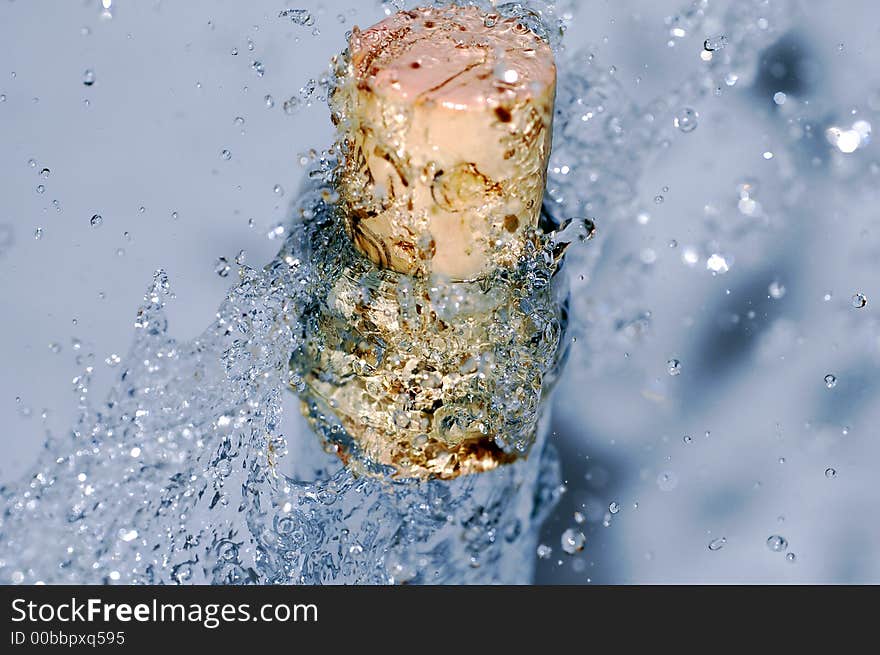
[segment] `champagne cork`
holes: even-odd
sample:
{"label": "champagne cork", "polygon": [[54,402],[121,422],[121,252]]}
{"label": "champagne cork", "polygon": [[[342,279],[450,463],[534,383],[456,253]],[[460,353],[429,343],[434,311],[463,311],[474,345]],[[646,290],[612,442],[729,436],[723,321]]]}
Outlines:
{"label": "champagne cork", "polygon": [[450,6],[400,12],[365,30],[352,30],[346,70],[332,100],[333,117],[339,128],[343,154],[338,183],[346,211],[346,226],[358,249],[380,266],[410,275],[441,275],[453,281],[473,281],[500,267],[513,265],[520,253],[528,230],[538,225],[551,141],[556,72],[551,46],[514,18],[506,18],[471,7]]}
{"label": "champagne cork", "polygon": [[563,355],[561,345],[566,323],[562,283],[537,231],[550,152],[556,72],[550,45],[515,19],[455,5],[400,12],[366,30],[354,29],[331,102],[332,118],[338,127],[341,156],[335,179],[340,202],[318,230],[307,231],[318,281],[302,347],[291,363],[302,383],[303,412],[327,447],[358,473],[399,478],[448,478],[489,471],[527,456],[538,435],[538,424]]}

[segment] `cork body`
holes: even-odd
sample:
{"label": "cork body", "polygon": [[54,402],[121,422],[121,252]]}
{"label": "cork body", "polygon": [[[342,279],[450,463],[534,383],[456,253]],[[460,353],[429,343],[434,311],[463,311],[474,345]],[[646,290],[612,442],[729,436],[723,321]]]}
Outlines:
{"label": "cork body", "polygon": [[332,189],[317,190],[328,201],[311,212],[305,227],[306,250],[319,280],[304,329],[304,347],[292,359],[305,414],[326,445],[357,472],[401,478],[449,478],[488,471],[526,456],[536,441],[543,404],[564,355],[566,285],[559,271],[562,250],[539,226],[551,137],[556,75],[550,46],[518,21],[470,8],[454,6],[401,12],[364,31],[354,29],[330,106],[339,130],[339,158]]}
{"label": "cork body", "polygon": [[483,13],[472,7],[447,7],[400,12],[364,31],[352,30],[344,78],[332,98],[332,109],[345,155],[339,177],[340,194],[347,208],[347,228],[357,247],[378,265],[411,275],[440,274],[454,281],[477,279],[500,266],[511,266],[521,252],[525,233],[538,224],[551,141],[556,71],[550,46],[516,20]]}

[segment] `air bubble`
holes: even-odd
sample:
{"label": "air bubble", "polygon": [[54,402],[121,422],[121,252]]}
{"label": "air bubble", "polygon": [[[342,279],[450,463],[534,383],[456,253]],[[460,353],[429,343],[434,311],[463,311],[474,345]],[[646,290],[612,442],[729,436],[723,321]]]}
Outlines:
{"label": "air bubble", "polygon": [[867,298],[865,294],[860,292],[853,295],[851,301],[853,307],[858,309],[866,307],[867,302]]}
{"label": "air bubble", "polygon": [[837,383],[837,377],[833,374],[830,373],[825,375],[824,379],[825,385],[829,390],[835,387]]}
{"label": "air bubble", "polygon": [[833,479],[837,476],[837,472],[836,469],[830,467],[825,469],[825,477],[829,479]]}
{"label": "air bubble", "polygon": [[82,79],[83,84],[88,87],[93,86],[96,80],[94,71],[90,69],[84,71]]}
{"label": "air bubble", "polygon": [[668,374],[674,377],[680,375],[681,371],[681,362],[677,359],[672,358],[668,360],[666,364]]}
{"label": "air bubble", "polygon": [[95,214],[90,218],[90,223],[91,227],[96,228],[100,227],[103,223],[103,217],[99,214]]}

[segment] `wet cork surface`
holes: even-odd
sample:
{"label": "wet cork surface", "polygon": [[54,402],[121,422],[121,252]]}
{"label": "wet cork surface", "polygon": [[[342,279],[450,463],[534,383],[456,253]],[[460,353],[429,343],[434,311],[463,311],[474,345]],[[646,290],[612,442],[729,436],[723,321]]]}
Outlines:
{"label": "wet cork surface", "polygon": [[484,13],[474,8],[448,7],[400,12],[366,30],[353,29],[350,41],[348,69],[334,99],[334,115],[346,156],[340,174],[342,197],[349,209],[349,229],[358,248],[380,266],[415,275],[440,274],[454,280],[473,280],[516,261],[529,230],[537,225],[544,188],[549,153],[557,71],[549,44],[515,19]]}

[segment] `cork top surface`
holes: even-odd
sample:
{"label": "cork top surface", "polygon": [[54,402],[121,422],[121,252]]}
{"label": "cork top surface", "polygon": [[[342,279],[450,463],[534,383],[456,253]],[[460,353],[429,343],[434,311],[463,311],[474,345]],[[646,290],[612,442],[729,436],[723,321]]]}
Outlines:
{"label": "cork top surface", "polygon": [[354,29],[350,42],[350,54],[358,84],[381,96],[411,104],[435,102],[450,109],[463,110],[485,107],[491,99],[519,102],[540,93],[555,82],[556,73],[552,50],[546,42],[516,20],[482,12],[477,7],[423,8],[396,13],[366,30]]}

